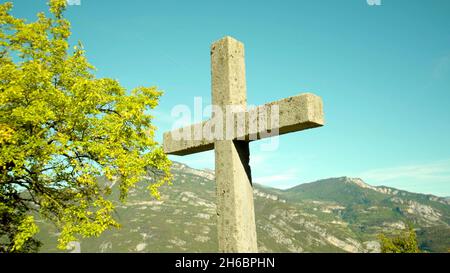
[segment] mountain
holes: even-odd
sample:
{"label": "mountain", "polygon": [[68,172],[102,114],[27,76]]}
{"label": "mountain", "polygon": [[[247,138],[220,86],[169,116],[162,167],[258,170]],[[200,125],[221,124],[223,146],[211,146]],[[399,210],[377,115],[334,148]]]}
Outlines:
{"label": "mountain", "polygon": [[[431,252],[447,252],[450,247],[450,200],[434,196],[407,192],[383,186],[373,187],[356,178],[342,177],[327,179],[301,185],[285,190],[275,189],[254,184],[255,208],[259,252],[379,252],[378,234],[382,232],[390,234],[406,228],[410,222],[416,229],[421,250]],[[73,243],[76,251],[80,247],[82,252],[213,252],[217,251],[214,172],[207,170],[197,170],[179,163],[173,163],[174,183],[161,188],[161,200],[153,200],[144,189],[145,183],[131,190],[127,204],[117,203],[117,216],[122,228],[108,231],[97,238],[82,239]],[[52,225],[44,221],[39,222],[41,232],[37,236],[44,242],[41,252],[57,252],[56,245],[57,232]],[[113,188],[113,199],[117,201],[117,189]]]}

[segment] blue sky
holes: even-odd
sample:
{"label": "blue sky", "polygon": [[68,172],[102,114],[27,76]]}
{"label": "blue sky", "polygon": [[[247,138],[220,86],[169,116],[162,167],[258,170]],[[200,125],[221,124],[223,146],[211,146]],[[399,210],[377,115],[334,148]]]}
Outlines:
{"label": "blue sky", "polygon": [[[141,85],[156,86],[166,92],[155,112],[159,140],[163,131],[170,130],[175,119],[170,116],[172,106],[183,104],[193,107],[195,96],[202,97],[205,106],[210,103],[210,44],[228,34],[242,41],[246,48],[247,84],[248,103],[257,105],[305,92],[311,92],[323,97],[326,122],[325,127],[281,136],[279,149],[272,151],[262,151],[260,142],[251,143],[251,163],[254,180],[273,187],[286,188],[301,183],[329,177],[350,176],[361,177],[371,185],[385,185],[411,191],[450,197],[450,0],[381,0],[382,6],[369,6],[365,0],[217,1],[82,0],[80,6],[69,6],[66,14],[72,25],[72,42],[82,41],[87,51],[90,62],[98,69],[97,76],[118,79],[125,87],[130,88]],[[14,0],[13,14],[33,20],[36,12],[46,10],[46,0]],[[213,152],[170,158],[198,168],[214,168]]]}

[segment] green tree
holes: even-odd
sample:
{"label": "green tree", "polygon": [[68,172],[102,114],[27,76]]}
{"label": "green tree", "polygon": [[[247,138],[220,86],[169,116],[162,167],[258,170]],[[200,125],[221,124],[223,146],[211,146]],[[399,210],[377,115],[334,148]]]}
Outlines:
{"label": "green tree", "polygon": [[162,93],[154,87],[137,87],[128,93],[115,79],[95,78],[93,66],[88,63],[82,45],[69,48],[70,24],[63,16],[67,0],[49,0],[50,13],[39,13],[36,21],[29,23],[10,14],[12,3],[0,4],[0,222],[0,252],[21,252],[36,251],[40,243],[34,238],[38,228],[33,217],[36,213],[56,224],[61,231],[58,241],[61,249],[65,249],[68,243],[82,237],[98,236],[107,229],[120,226],[113,215],[114,205],[107,197],[111,192],[110,185],[99,182],[98,177],[104,176],[111,181],[116,181],[120,191],[120,197],[123,202],[129,190],[149,172],[155,176],[148,185],[150,195],[159,198],[158,187],[171,181],[170,162],[160,146],[154,139],[155,128],[149,110],[155,108]]}
{"label": "green tree", "polygon": [[395,236],[391,236],[389,237],[383,234],[380,234],[381,252],[384,253],[419,253],[420,251],[418,245],[416,233],[411,225],[406,231],[403,231],[399,234]]}

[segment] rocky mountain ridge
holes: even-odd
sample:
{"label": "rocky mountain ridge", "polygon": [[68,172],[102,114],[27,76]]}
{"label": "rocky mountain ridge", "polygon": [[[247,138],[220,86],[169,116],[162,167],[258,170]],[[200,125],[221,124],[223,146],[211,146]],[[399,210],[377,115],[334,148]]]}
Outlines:
{"label": "rocky mountain ridge", "polygon": [[[416,229],[422,251],[445,252],[450,248],[450,206],[447,199],[435,196],[408,192],[383,186],[374,187],[357,178],[341,177],[321,180],[304,184],[285,190],[275,189],[254,184],[255,213],[258,237],[259,252],[376,252],[380,250],[378,239],[378,233],[395,234],[413,224]],[[214,173],[209,170],[198,170],[179,163],[174,163],[172,171],[174,175],[173,185],[161,187],[161,200],[151,199],[145,189],[145,183],[131,190],[128,202],[124,204],[117,202],[117,217],[122,225],[122,229],[107,231],[98,238],[84,239],[74,243],[74,251],[89,252],[216,252],[217,246],[216,215]],[[57,231],[49,224],[44,221],[40,223],[41,230],[39,237],[44,243],[41,252],[56,252],[56,242]]]}

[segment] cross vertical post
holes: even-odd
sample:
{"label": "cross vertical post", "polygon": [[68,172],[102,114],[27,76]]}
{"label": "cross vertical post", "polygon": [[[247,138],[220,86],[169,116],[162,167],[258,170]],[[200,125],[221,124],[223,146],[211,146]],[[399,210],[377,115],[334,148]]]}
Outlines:
{"label": "cross vertical post", "polygon": [[[257,244],[252,181],[249,160],[249,145],[247,141],[232,140],[224,139],[214,141],[215,157],[215,168],[218,226],[218,234],[219,252],[257,252]],[[245,109],[247,101],[246,96],[245,62],[244,57],[244,44],[230,37],[226,37],[212,44],[211,49],[212,104],[221,108],[223,113],[227,111],[226,107],[230,105],[241,106]]]}

